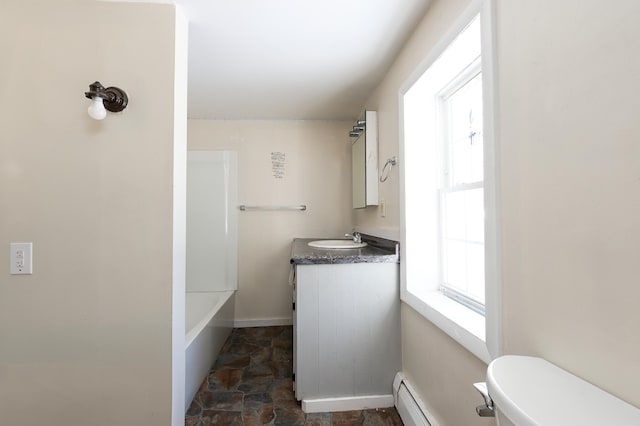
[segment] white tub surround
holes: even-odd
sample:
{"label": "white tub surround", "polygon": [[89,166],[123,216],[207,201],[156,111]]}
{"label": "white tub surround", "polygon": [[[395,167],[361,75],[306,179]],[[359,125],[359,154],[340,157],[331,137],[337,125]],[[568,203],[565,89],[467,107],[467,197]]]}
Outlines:
{"label": "white tub surround", "polygon": [[186,287],[185,349],[186,353],[185,396],[185,412],[216,359],[221,348],[233,328],[235,308],[235,291],[237,287],[237,154],[231,151],[188,151],[187,186]]}
{"label": "white tub surround", "polygon": [[235,297],[235,291],[220,292],[186,293],[186,339],[185,412],[189,407],[198,389],[214,363],[224,343],[231,332],[233,324]]}
{"label": "white tub surround", "polygon": [[237,189],[238,183],[237,171],[238,167],[237,153],[232,151],[188,151],[187,198],[186,292],[198,292],[236,290],[238,286],[238,209]]}

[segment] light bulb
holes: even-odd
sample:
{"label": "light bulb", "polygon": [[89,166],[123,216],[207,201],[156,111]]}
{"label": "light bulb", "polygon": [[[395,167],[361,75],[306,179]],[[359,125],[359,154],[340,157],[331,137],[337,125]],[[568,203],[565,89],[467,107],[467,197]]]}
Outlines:
{"label": "light bulb", "polygon": [[91,101],[90,105],[88,108],[88,113],[90,117],[96,120],[101,120],[105,118],[107,113],[103,103],[103,99],[99,96],[95,96]]}

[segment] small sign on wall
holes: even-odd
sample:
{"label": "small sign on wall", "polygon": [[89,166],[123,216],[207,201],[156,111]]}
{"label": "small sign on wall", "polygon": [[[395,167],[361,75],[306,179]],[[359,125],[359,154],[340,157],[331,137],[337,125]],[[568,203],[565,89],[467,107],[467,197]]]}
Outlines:
{"label": "small sign on wall", "polygon": [[271,152],[271,158],[273,178],[278,179],[283,179],[285,172],[285,162],[286,154],[283,152]]}

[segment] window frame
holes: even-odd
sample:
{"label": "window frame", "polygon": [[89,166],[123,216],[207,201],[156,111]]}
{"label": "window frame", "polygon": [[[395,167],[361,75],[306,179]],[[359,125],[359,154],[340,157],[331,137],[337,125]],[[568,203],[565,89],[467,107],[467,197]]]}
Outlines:
{"label": "window frame", "polygon": [[[438,154],[439,180],[438,188],[439,216],[438,221],[440,252],[441,256],[439,264],[439,289],[444,295],[484,316],[485,312],[484,298],[480,301],[467,291],[464,292],[447,282],[445,278],[447,261],[446,257],[447,247],[446,229],[448,226],[446,218],[447,207],[444,199],[449,194],[477,189],[482,189],[484,198],[484,172],[482,179],[470,182],[458,183],[454,182],[455,167],[452,152],[454,142],[450,134],[449,118],[447,102],[460,90],[479,76],[482,84],[482,59],[479,55],[469,65],[450,80],[436,95],[436,106],[437,126],[436,137],[439,150]],[[484,253],[484,237],[482,247]]]}
{"label": "window frame", "polygon": [[[398,93],[400,157],[400,199],[401,281],[401,300],[437,326],[481,360],[487,363],[501,354],[500,265],[499,193],[496,182],[499,175],[498,163],[496,159],[497,145],[495,134],[495,121],[497,116],[494,49],[495,43],[493,34],[494,18],[494,9],[493,0],[474,0],[453,24],[444,37],[437,43],[400,88]],[[483,93],[483,120],[485,232],[485,317],[447,297],[434,287],[420,294],[409,290],[407,275],[407,259],[416,253],[407,252],[407,213],[405,145],[405,110],[404,103],[405,95],[420,78],[478,14],[481,21],[481,65]],[[434,259],[439,263],[441,259]]]}

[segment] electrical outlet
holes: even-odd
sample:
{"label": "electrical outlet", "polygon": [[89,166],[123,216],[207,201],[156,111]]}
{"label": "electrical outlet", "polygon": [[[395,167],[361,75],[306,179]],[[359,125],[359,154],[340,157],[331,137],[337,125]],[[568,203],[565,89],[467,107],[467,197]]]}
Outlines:
{"label": "electrical outlet", "polygon": [[23,274],[32,274],[32,243],[10,243],[10,274],[14,275]]}
{"label": "electrical outlet", "polygon": [[381,200],[379,206],[379,212],[381,217],[386,217],[386,205],[384,200]]}

